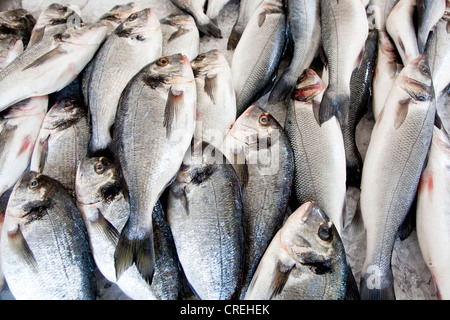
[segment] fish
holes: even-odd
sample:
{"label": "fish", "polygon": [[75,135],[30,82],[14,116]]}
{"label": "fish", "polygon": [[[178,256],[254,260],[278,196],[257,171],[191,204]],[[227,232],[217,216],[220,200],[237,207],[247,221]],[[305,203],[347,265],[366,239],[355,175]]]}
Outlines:
{"label": "fish", "polygon": [[152,210],[166,187],[172,182],[181,166],[186,150],[189,148],[195,127],[196,87],[194,76],[189,60],[185,55],[177,54],[167,57],[162,57],[146,66],[133,77],[122,93],[116,117],[113,139],[113,147],[114,160],[127,191],[130,203],[130,216],[120,235],[115,254],[115,266],[118,279],[134,263],[145,280],[151,284],[155,265],[152,220]]}
{"label": "fish", "polygon": [[92,58],[106,35],[106,27],[91,24],[87,24],[80,27],[68,28],[64,33],[56,35],[31,46],[13,61],[4,68],[0,73],[0,111],[4,110],[13,104],[31,97],[47,95],[62,89],[72,82],[86,65]]}
{"label": "fish", "polygon": [[57,180],[75,196],[75,181],[78,162],[86,156],[90,135],[90,126],[88,122],[87,109],[85,105],[80,101],[69,98],[65,98],[58,101],[50,108],[45,116],[34,147],[30,163],[30,170],[42,173]]}
{"label": "fish", "polygon": [[430,35],[424,53],[428,58],[433,80],[433,85],[436,96],[440,96],[445,90],[445,89],[450,82],[450,77],[447,71],[450,60],[450,32],[450,18],[448,21],[441,19],[437,24],[435,30]]}
{"label": "fish", "polygon": [[364,4],[360,1],[347,0],[335,1],[321,0],[321,29],[323,48],[324,53],[329,72],[329,78],[328,85],[324,93],[319,110],[319,120],[321,124],[327,121],[335,115],[341,125],[348,124],[348,112],[350,101],[350,83],[353,70],[359,65],[363,50],[368,34],[368,21]]}
{"label": "fish", "polygon": [[450,107],[449,109],[450,101],[450,83],[443,91],[440,95],[436,97],[437,102],[436,105],[436,118],[440,118],[439,119],[446,132],[450,132]]}
{"label": "fish", "polygon": [[26,49],[29,43],[32,31],[36,23],[36,20],[31,13],[26,10],[27,9],[20,8],[16,9],[2,11],[0,13],[0,38],[3,38],[3,35],[7,35],[9,36],[13,35],[17,37],[22,41],[24,49]]}
{"label": "fish", "polygon": [[88,104],[90,115],[92,132],[89,147],[89,153],[94,154],[103,150],[111,150],[112,144],[111,129],[114,123],[118,104],[122,92],[128,83],[143,67],[159,58],[162,53],[162,34],[159,19],[152,9],[147,8],[132,14],[122,23],[114,31],[106,40],[94,57],[91,75],[88,86]]}
{"label": "fish", "polygon": [[420,53],[424,53],[424,51],[429,35],[429,34],[443,16],[445,12],[446,8],[446,0],[417,0],[416,4],[418,13],[418,27],[417,34],[418,48]]}
{"label": "fish", "polygon": [[31,35],[28,46],[31,46],[45,39],[53,36],[57,34],[65,32],[69,28],[75,24],[71,22],[82,23],[82,19],[77,13],[67,6],[56,3],[53,3],[48,6],[40,13],[31,33]]}
{"label": "fish", "polygon": [[413,17],[414,11],[417,1],[418,0],[399,0],[397,4],[392,9],[386,21],[386,29],[393,41],[401,57],[402,64],[405,65],[416,58],[420,54],[419,50]]}
{"label": "fish", "polygon": [[208,0],[207,4],[206,13],[206,14],[213,22],[216,21],[219,15],[224,8],[231,0]]}
{"label": "fish", "polygon": [[300,205],[313,200],[326,212],[340,235],[343,229],[346,198],[346,162],[344,142],[340,125],[335,116],[320,126],[318,119],[318,108],[325,89],[322,79],[311,69],[307,69],[299,78],[294,94],[295,98],[291,100],[289,105],[286,126],[286,132],[294,154],[295,165],[293,190]]}
{"label": "fish", "polygon": [[231,67],[234,87],[236,95],[237,110],[236,119],[254,102],[268,90],[270,89],[276,75],[277,69],[280,62],[286,40],[286,16],[282,2],[277,0],[265,0],[260,5],[250,19],[232,56]]}
{"label": "fish", "polygon": [[283,71],[274,87],[271,91],[268,102],[273,103],[283,100],[290,100],[295,87],[296,81],[306,68],[309,68],[315,57],[318,53],[321,42],[321,31],[320,0],[289,0],[287,8],[287,20],[289,27],[289,31],[293,47],[293,56],[288,67]]}
{"label": "fish", "polygon": [[18,56],[23,53],[24,47],[23,41],[21,40],[19,36],[15,35],[9,35],[0,33],[0,71],[2,70]]}
{"label": "fish", "polygon": [[0,113],[0,169],[0,196],[13,187],[22,174],[27,168],[30,162],[35,144],[48,107],[48,97],[45,96],[32,99],[27,99],[12,106],[8,109]]}
{"label": "fish", "polygon": [[[239,296],[243,298],[260,260],[276,232],[281,226],[285,216],[290,197],[294,174],[294,154],[285,132],[279,123],[268,113],[254,103],[236,120],[225,139],[222,148],[228,160],[237,170],[242,189],[243,209],[243,219],[245,255],[243,274],[243,286]],[[239,159],[242,153],[243,159]]]}
{"label": "fish", "polygon": [[197,90],[196,129],[193,136],[219,148],[226,135],[236,119],[236,99],[232,79],[231,69],[223,53],[217,49],[213,49],[198,55],[191,63],[195,78]]}
{"label": "fish", "polygon": [[395,80],[400,72],[403,68],[402,62],[394,43],[387,32],[380,31],[378,34],[378,43],[377,60],[372,82],[372,109],[375,121],[377,120],[385,104],[390,91],[395,82]]}
{"label": "fish", "polygon": [[263,1],[264,0],[240,0],[238,13],[236,21],[232,28],[231,32],[228,39],[227,46],[227,50],[234,50],[239,42],[243,32],[247,24],[252,16],[256,11]]}
{"label": "fish", "polygon": [[400,227],[407,216],[416,195],[417,188],[430,146],[436,110],[432,87],[431,73],[425,56],[420,55],[404,67],[396,79],[387,99],[386,103],[375,124],[371,135],[362,172],[360,203],[361,212],[366,232],[367,245],[366,254],[362,270],[360,287],[361,299],[378,299],[389,300],[395,298],[391,260],[394,243]]}
{"label": "fish", "polygon": [[399,0],[370,0],[367,9],[368,16],[369,22],[369,29],[375,29],[382,32],[386,32],[386,21],[392,9]]}
{"label": "fish", "polygon": [[197,297],[202,300],[226,300],[235,299],[240,287],[244,249],[242,221],[242,202],[240,185],[238,177],[231,164],[227,163],[223,154],[216,148],[201,140],[193,139],[174,182],[168,187],[167,204],[167,220],[173,235],[178,257],[189,284]]}
{"label": "fish", "polygon": [[329,219],[324,211],[314,202],[306,202],[293,212],[275,235],[260,262],[245,296],[245,300],[341,300],[345,298],[348,279],[345,250],[341,238],[334,225]]}
{"label": "fish", "polygon": [[356,142],[356,127],[363,116],[368,112],[372,99],[372,93],[373,79],[377,62],[378,40],[379,31],[374,29],[370,31],[365,46],[363,56],[362,55],[360,66],[354,70],[351,78],[350,87],[351,91],[350,96],[350,100],[348,125],[341,127],[344,140],[344,144],[346,157],[346,171],[347,175],[346,182],[347,186],[352,186],[359,189],[362,169],[363,161]]}
{"label": "fish", "polygon": [[418,189],[416,219],[417,236],[420,249],[425,262],[432,276],[436,292],[437,298],[441,300],[448,300],[450,296],[450,280],[448,276],[449,261],[448,256],[449,248],[448,248],[450,229],[450,222],[449,218],[450,214],[450,141],[449,136],[443,127],[434,126],[433,131],[432,141],[429,153],[427,164],[421,176]]}
{"label": "fish", "polygon": [[170,0],[175,6],[184,12],[190,14],[194,19],[198,28],[198,30],[206,35],[211,36],[215,38],[222,38],[221,29],[208,17],[204,11],[206,0]]}
{"label": "fish", "polygon": [[8,203],[1,238],[1,265],[10,291],[17,300],[94,300],[96,296],[96,284],[94,274],[94,262],[92,258],[85,226],[80,213],[75,204],[75,200],[59,181],[33,171],[25,171],[12,191]]}
{"label": "fish", "polygon": [[123,292],[129,297],[136,300],[177,300],[181,289],[181,274],[179,270],[174,243],[161,203],[158,201],[153,210],[153,226],[155,241],[155,275],[151,287],[145,281],[135,267],[130,267],[117,282],[114,264],[114,254],[119,235],[125,224],[130,214],[129,204],[113,161],[105,157],[85,157],[79,162],[76,175],[76,203],[87,229],[91,249],[96,265],[104,276],[112,283],[116,283]]}
{"label": "fish", "polygon": [[191,15],[187,14],[174,14],[171,14],[160,20],[161,28],[163,37],[162,52],[163,57],[179,53],[185,54],[191,62],[200,52],[200,36],[195,21]]}

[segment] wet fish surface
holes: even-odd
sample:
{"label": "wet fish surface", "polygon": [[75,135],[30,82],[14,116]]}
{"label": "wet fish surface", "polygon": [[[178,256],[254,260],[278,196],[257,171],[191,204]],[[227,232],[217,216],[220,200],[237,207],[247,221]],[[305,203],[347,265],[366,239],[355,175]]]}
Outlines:
{"label": "wet fish surface", "polygon": [[227,50],[234,50],[236,47],[248,22],[253,14],[264,0],[241,0],[239,3],[239,8],[237,18],[235,24],[234,24],[227,43]]}
{"label": "wet fish surface", "polygon": [[49,177],[33,171],[27,171],[22,176],[14,188],[8,203],[2,234],[2,268],[9,287],[16,300],[33,300],[37,299],[52,300],[94,300],[96,289],[94,274],[94,262],[91,256],[87,234],[81,215],[76,207],[74,199],[59,182]]}
{"label": "wet fish surface", "polygon": [[446,0],[417,0],[416,4],[418,13],[418,29],[417,34],[418,48],[420,53],[424,53],[424,51],[429,35],[429,34],[443,16],[445,12],[446,8]]}
{"label": "wet fish surface", "polygon": [[0,12],[0,34],[9,36],[13,35],[18,37],[22,41],[24,49],[28,46],[30,39],[32,31],[36,23],[36,20],[31,13],[26,10],[22,8],[19,8]]}

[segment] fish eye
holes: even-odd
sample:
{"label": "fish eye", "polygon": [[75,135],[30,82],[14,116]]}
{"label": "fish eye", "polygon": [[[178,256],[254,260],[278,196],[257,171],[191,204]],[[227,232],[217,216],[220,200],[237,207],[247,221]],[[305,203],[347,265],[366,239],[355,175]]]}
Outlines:
{"label": "fish eye", "polygon": [[259,120],[259,124],[263,126],[267,126],[269,123],[269,113],[265,113],[260,116],[258,122]]}
{"label": "fish eye", "polygon": [[157,61],[157,65],[160,66],[167,66],[169,63],[169,61],[167,57],[163,57],[161,58]]}
{"label": "fish eye", "polygon": [[101,158],[94,166],[94,169],[97,174],[101,174],[106,170],[106,166],[103,163]]}
{"label": "fish eye", "polygon": [[137,13],[134,13],[130,15],[128,20],[130,21],[134,21],[138,16]]}
{"label": "fish eye", "polygon": [[37,178],[33,178],[30,182],[29,184],[29,188],[32,189],[34,189],[38,187],[39,185],[39,180]]}
{"label": "fish eye", "polygon": [[426,63],[422,63],[420,67],[420,71],[423,75],[428,76],[430,76],[431,73],[429,68],[427,64]]}
{"label": "fish eye", "polygon": [[326,222],[319,227],[318,234],[319,238],[325,241],[329,241],[332,239],[331,226]]}
{"label": "fish eye", "polygon": [[66,102],[64,108],[66,109],[70,109],[74,107],[75,105],[73,100],[70,100]]}
{"label": "fish eye", "polygon": [[198,55],[196,59],[197,61],[201,61],[207,56],[203,53],[202,53]]}

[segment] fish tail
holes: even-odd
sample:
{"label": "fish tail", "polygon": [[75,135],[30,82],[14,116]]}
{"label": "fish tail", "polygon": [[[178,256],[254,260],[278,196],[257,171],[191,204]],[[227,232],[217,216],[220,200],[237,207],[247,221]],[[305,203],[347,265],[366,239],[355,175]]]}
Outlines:
{"label": "fish tail", "polygon": [[89,142],[88,149],[89,154],[92,155],[98,154],[104,152],[102,151],[107,151],[111,149],[113,143],[112,139],[110,135],[104,136],[104,139],[99,139],[99,137],[93,133],[91,138]]}
{"label": "fish tail", "polygon": [[357,153],[353,155],[347,159],[346,180],[347,187],[354,187],[360,189],[362,172],[362,168],[363,164],[361,156],[358,151]]}
{"label": "fish tail", "polygon": [[395,300],[394,281],[392,272],[389,267],[389,271],[383,272],[378,272],[379,269],[378,266],[372,265],[372,267],[377,267],[369,270],[361,277],[360,290],[361,300]]}
{"label": "fish tail", "polygon": [[242,28],[239,26],[235,24],[233,27],[228,40],[227,45],[227,50],[234,50],[236,47],[242,35]]}
{"label": "fish tail", "polygon": [[288,100],[292,95],[296,83],[296,79],[291,77],[289,73],[285,72],[284,72],[281,76],[279,80],[275,85],[272,90],[269,97],[269,103],[276,103],[282,101]]}
{"label": "fish tail", "polygon": [[155,266],[155,259],[153,239],[153,230],[151,230],[143,237],[139,238],[135,237],[131,237],[128,235],[129,223],[127,222],[119,238],[114,255],[116,275],[117,279],[134,263],[145,281],[149,284],[152,283]]}
{"label": "fish tail", "polygon": [[327,121],[335,115],[341,126],[348,124],[348,117],[350,101],[350,95],[346,93],[336,92],[332,92],[327,89],[324,94],[321,103],[319,111],[319,123],[322,124]]}
{"label": "fish tail", "polygon": [[203,24],[198,24],[198,29],[202,32],[207,35],[213,36],[213,37],[221,39],[222,37],[221,31],[219,27],[216,25],[208,18],[208,20]]}

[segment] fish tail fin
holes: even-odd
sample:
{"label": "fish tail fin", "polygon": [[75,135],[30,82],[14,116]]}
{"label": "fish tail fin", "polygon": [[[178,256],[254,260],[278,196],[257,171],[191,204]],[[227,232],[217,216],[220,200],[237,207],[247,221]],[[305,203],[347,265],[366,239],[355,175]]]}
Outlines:
{"label": "fish tail fin", "polygon": [[116,278],[119,279],[122,274],[135,262],[136,267],[144,279],[148,284],[152,283],[155,266],[155,260],[153,238],[153,231],[149,232],[146,236],[141,238],[131,237],[128,236],[129,224],[127,222],[119,238],[114,255]]}
{"label": "fish tail fin", "polygon": [[289,73],[285,72],[281,75],[281,77],[280,78],[273,88],[268,99],[269,103],[276,103],[281,101],[288,100],[292,95],[296,83],[296,79],[291,77]]}
{"label": "fish tail fin", "polygon": [[217,38],[221,39],[222,38],[221,29],[208,18],[207,19],[204,23],[198,23],[198,29],[203,33],[207,35],[214,36],[212,37]]}
{"label": "fish tail fin", "polygon": [[243,31],[241,27],[235,24],[233,27],[228,40],[227,45],[227,50],[234,50],[236,47],[242,35],[242,31]]}
{"label": "fish tail fin", "polygon": [[347,263],[346,271],[347,275],[346,290],[345,296],[345,300],[360,300],[360,295],[358,287],[351,266]]}
{"label": "fish tail fin", "polygon": [[327,121],[335,115],[341,126],[348,124],[348,117],[350,101],[350,95],[345,93],[332,92],[327,89],[324,94],[321,103],[319,111],[319,119],[320,125]]}
{"label": "fish tail fin", "polygon": [[351,186],[352,187],[356,187],[354,188],[360,189],[361,182],[362,168],[363,164],[361,156],[359,152],[358,152],[347,158],[346,173],[347,176],[346,181],[347,187]]}
{"label": "fish tail fin", "polygon": [[373,265],[369,267],[374,267],[364,274],[363,274],[361,278],[360,289],[361,300],[395,300],[394,281],[392,272],[389,267],[389,271],[383,273],[378,272],[379,266]]}

